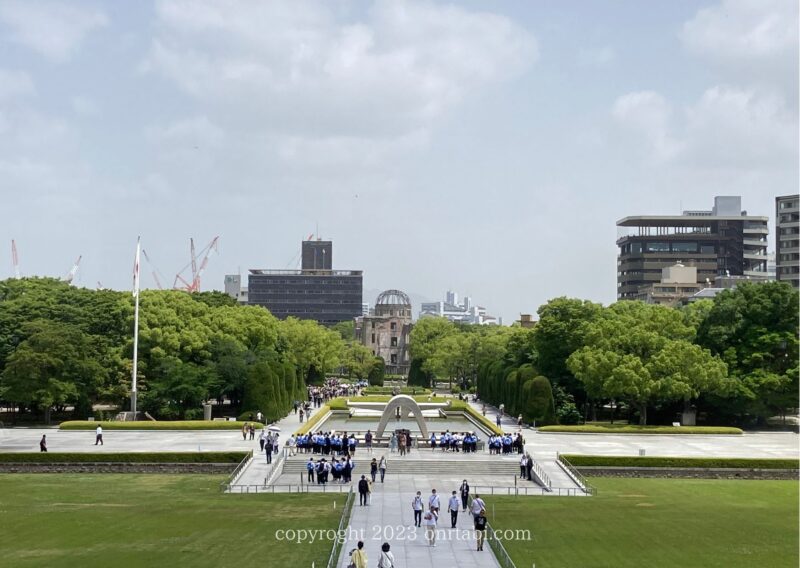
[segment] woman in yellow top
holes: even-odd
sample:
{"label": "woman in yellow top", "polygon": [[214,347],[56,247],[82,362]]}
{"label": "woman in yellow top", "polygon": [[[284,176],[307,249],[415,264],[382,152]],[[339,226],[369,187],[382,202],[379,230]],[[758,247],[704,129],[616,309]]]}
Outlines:
{"label": "woman in yellow top", "polygon": [[357,544],[358,549],[354,549],[351,553],[351,561],[349,566],[353,568],[367,568],[367,563],[368,561],[366,553],[363,549],[364,545],[363,541],[359,541]]}

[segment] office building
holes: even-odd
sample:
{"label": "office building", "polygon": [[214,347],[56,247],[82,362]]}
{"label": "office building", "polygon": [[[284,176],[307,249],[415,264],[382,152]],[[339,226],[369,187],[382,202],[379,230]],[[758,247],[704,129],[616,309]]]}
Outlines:
{"label": "office building", "polygon": [[714,207],[707,211],[684,211],[682,215],[668,216],[629,216],[618,221],[617,226],[621,234],[617,241],[619,249],[617,267],[617,295],[619,299],[636,299],[641,287],[660,282],[663,268],[673,265],[677,262],[697,268],[697,282],[701,284],[712,281],[718,276],[744,276],[754,280],[767,278],[767,251],[768,217],[752,216],[741,210],[741,198],[737,196],[720,196],[714,198]]}
{"label": "office building", "polygon": [[412,307],[410,299],[404,292],[397,290],[386,290],[379,295],[375,302],[374,313],[356,319],[356,337],[365,346],[372,350],[373,355],[381,357],[385,362],[387,374],[402,375],[408,374],[410,364],[409,343],[409,338],[412,325]]}
{"label": "office building", "polygon": [[[264,306],[278,318],[292,317],[315,320],[325,325],[330,325],[343,321],[350,321],[362,314],[363,273],[359,270],[333,270],[329,262],[332,257],[332,241],[304,241],[303,246],[303,257],[302,266],[327,266],[328,268],[303,268],[296,270],[251,269],[248,279],[248,304]],[[318,246],[306,245],[306,243],[322,243]]]}
{"label": "office building", "polygon": [[485,307],[475,305],[471,298],[466,295],[459,304],[458,298],[458,294],[452,291],[447,291],[445,295],[445,301],[421,303],[420,317],[431,316],[443,317],[454,322],[485,325],[502,323],[495,317],[488,314]]}
{"label": "office building", "polygon": [[776,250],[775,254],[776,270],[776,278],[780,281],[789,281],[796,289],[800,284],[800,194],[776,197]]}

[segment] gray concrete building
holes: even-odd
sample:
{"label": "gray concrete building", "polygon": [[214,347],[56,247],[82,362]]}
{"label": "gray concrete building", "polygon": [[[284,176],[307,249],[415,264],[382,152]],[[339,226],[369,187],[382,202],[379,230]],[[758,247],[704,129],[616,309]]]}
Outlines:
{"label": "gray concrete building", "polygon": [[247,292],[249,305],[259,305],[265,307],[278,318],[295,317],[299,319],[311,319],[325,325],[330,325],[343,321],[350,321],[362,314],[363,271],[357,270],[332,270],[330,262],[332,255],[332,241],[303,241],[303,255],[302,266],[316,266],[320,268],[303,268],[299,270],[253,269],[249,271]]}
{"label": "gray concrete building", "polygon": [[776,251],[775,255],[776,267],[776,278],[780,281],[788,281],[796,288],[800,287],[800,194],[776,197]]}
{"label": "gray concrete building", "polygon": [[687,211],[675,216],[653,216],[641,215],[625,217],[617,222],[618,231],[617,292],[618,299],[636,299],[641,287],[661,282],[662,269],[679,262],[697,269],[697,282],[701,284],[712,282],[717,276],[743,276],[755,280],[767,279],[767,252],[768,218],[764,216],[751,216],[741,209],[741,196],[719,196],[714,198],[714,206],[711,210]]}

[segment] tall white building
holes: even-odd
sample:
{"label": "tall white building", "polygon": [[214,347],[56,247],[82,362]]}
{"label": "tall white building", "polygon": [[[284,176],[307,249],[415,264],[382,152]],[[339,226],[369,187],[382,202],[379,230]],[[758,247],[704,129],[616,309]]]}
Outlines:
{"label": "tall white building", "polygon": [[454,322],[485,325],[496,324],[502,324],[502,321],[495,317],[488,314],[486,308],[481,306],[475,305],[471,297],[465,296],[459,304],[458,299],[458,293],[448,290],[445,295],[445,301],[421,303],[420,317],[431,316],[443,317]]}

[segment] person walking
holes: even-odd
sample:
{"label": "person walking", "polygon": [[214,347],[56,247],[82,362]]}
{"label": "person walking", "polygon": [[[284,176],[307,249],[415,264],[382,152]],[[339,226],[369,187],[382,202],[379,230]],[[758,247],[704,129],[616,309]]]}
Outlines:
{"label": "person walking", "polygon": [[485,510],[481,509],[476,517],[475,516],[474,525],[476,533],[477,547],[477,551],[483,551],[483,546],[485,538],[487,520],[485,514]]}
{"label": "person walking", "polygon": [[414,527],[421,527],[422,514],[424,507],[423,501],[421,497],[421,492],[418,490],[412,502],[412,508],[414,512]]}
{"label": "person walking", "polygon": [[365,475],[362,475],[360,480],[358,483],[358,488],[360,500],[360,506],[368,505],[368,501],[369,485],[366,479]]}
{"label": "person walking", "polygon": [[[370,455],[373,451],[372,443],[373,439],[373,435],[369,429],[365,435],[365,444],[367,451]],[[374,482],[374,477],[373,480]]]}
{"label": "person walking", "polygon": [[526,464],[526,470],[527,478],[528,482],[533,480],[532,476],[532,472],[534,461],[529,452],[526,456],[527,463]]}
{"label": "person walking", "polygon": [[460,492],[462,503],[463,508],[463,512],[466,512],[467,510],[470,487],[466,479],[464,479],[460,488]]}
{"label": "person walking", "polygon": [[486,506],[484,501],[480,498],[478,494],[476,493],[474,498],[472,502],[471,513],[472,511],[473,518],[476,518],[483,509],[485,511]]}
{"label": "person walking", "polygon": [[391,553],[390,546],[388,542],[384,542],[381,549],[381,553],[377,568],[395,568],[395,560],[393,554]]}
{"label": "person walking", "polygon": [[457,492],[454,490],[449,500],[448,505],[448,511],[450,512],[451,524],[451,528],[456,528],[458,512],[459,512],[459,500],[457,496]]}
{"label": "person walking", "polygon": [[429,509],[425,514],[423,518],[426,529],[426,536],[429,546],[436,547],[436,527],[438,518],[437,511],[433,509]]}
{"label": "person walking", "polygon": [[520,469],[520,479],[526,479],[527,477],[527,467],[528,461],[527,456],[523,454],[521,458],[519,463]]}
{"label": "person walking", "polygon": [[389,442],[390,452],[393,453],[397,450],[398,444],[397,435],[393,432],[390,438]]}
{"label": "person walking", "polygon": [[299,422],[302,423],[303,423],[304,415],[304,410],[301,408],[299,411]]}
{"label": "person walking", "polygon": [[103,440],[103,433],[102,426],[98,425],[96,429],[96,438],[95,445],[104,445]]}
{"label": "person walking", "polygon": [[365,551],[364,550],[364,541],[358,541],[357,545],[357,549],[353,549],[350,553],[350,557],[351,559],[348,568],[367,568],[368,563],[368,559]]}
{"label": "person walking", "polygon": [[381,456],[378,466],[378,468],[380,472],[381,483],[384,483],[385,474],[387,469],[387,461],[385,457],[386,456]]}
{"label": "person walking", "polygon": [[308,459],[310,460],[306,463],[307,475],[307,483],[314,483],[314,475],[315,465],[312,457]]}
{"label": "person walking", "polygon": [[258,440],[259,438],[260,451],[263,452],[264,450],[265,443],[266,439],[266,433],[264,429],[262,429],[261,434],[260,432]]}
{"label": "person walking", "polygon": [[440,509],[440,499],[436,491],[436,489],[432,489],[432,493],[429,497],[428,502],[429,509],[435,511],[437,515]]}
{"label": "person walking", "polygon": [[40,452],[46,452],[48,451],[47,446],[46,435],[43,435],[41,439],[39,444],[40,448]]}
{"label": "person walking", "polygon": [[272,464],[273,444],[273,439],[271,434],[267,436],[265,442],[265,446],[266,464]]}
{"label": "person walking", "polygon": [[376,480],[376,478],[378,471],[378,466],[376,458],[372,458],[370,465],[370,471],[371,477],[373,484]]}

